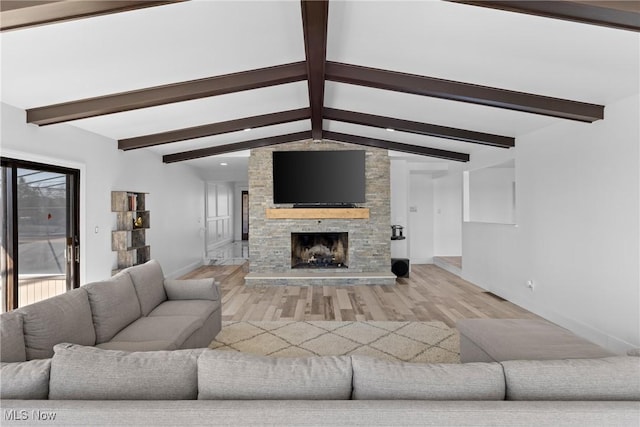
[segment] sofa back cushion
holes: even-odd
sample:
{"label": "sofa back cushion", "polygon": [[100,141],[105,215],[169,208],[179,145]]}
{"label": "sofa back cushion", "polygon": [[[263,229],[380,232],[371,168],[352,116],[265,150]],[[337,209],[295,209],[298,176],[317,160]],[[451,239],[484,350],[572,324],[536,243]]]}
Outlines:
{"label": "sofa back cushion", "polygon": [[269,400],[273,399],[308,400],[339,400],[350,399],[351,393],[352,371],[350,356],[309,357],[295,358],[290,357],[282,358],[254,355],[230,351],[206,350],[198,359],[198,399],[245,400]]}
{"label": "sofa back cushion", "polygon": [[0,314],[0,362],[20,362],[26,360],[26,352],[24,340],[23,325],[23,319],[20,310]]}
{"label": "sofa back cushion", "polygon": [[83,345],[95,345],[96,340],[91,311],[86,290],[82,288],[78,288],[45,300],[28,305],[20,309],[23,315],[23,326],[27,360],[53,357],[53,348],[56,344],[65,342]]}
{"label": "sofa back cushion", "polygon": [[211,279],[165,279],[164,285],[167,296],[169,300],[202,300],[219,301],[220,298],[218,286],[215,281],[216,280],[209,278]]}
{"label": "sofa back cushion", "polygon": [[2,363],[0,369],[0,399],[48,399],[51,359],[39,359],[29,361],[9,363]]}
{"label": "sofa back cushion", "polygon": [[122,272],[107,280],[88,284],[83,287],[87,291],[92,313],[92,317],[96,335],[96,343],[100,344],[111,340],[117,333],[136,320],[141,316],[140,306],[134,286],[129,275]]}
{"label": "sofa back cushion", "polygon": [[502,368],[498,363],[440,364],[410,363],[389,361],[363,356],[352,355],[353,371],[353,399],[364,400],[489,400],[505,400],[505,386]]}
{"label": "sofa back cushion", "polygon": [[160,264],[155,260],[150,260],[144,264],[138,265],[125,270],[131,277],[139,300],[142,316],[147,316],[154,308],[167,299],[166,292],[164,286],[164,276]]}
{"label": "sofa back cushion", "polygon": [[507,400],[580,400],[584,401],[619,400],[640,400],[640,358],[634,357],[611,357],[598,359],[577,359],[530,361],[507,361],[501,362],[505,372]]}
{"label": "sofa back cushion", "polygon": [[180,400],[197,399],[197,358],[203,349],[165,351],[131,352],[99,349],[94,347],[85,347],[69,344],[55,345],[55,354],[52,358],[49,399],[66,400]]}

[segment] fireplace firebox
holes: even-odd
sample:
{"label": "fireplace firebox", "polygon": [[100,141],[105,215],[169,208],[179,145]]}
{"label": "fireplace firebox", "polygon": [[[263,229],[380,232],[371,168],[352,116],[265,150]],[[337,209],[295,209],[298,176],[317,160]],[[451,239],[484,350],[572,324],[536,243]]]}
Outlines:
{"label": "fireplace firebox", "polygon": [[309,233],[291,233],[291,268],[348,268],[348,232],[311,232]]}

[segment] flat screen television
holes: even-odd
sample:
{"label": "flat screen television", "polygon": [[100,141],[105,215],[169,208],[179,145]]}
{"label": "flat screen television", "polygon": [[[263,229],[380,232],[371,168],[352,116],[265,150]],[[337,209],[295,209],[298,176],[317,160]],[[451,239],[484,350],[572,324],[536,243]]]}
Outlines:
{"label": "flat screen television", "polygon": [[320,205],[351,205],[365,202],[365,150],[346,150],[342,151],[273,151],[273,195],[275,204]]}

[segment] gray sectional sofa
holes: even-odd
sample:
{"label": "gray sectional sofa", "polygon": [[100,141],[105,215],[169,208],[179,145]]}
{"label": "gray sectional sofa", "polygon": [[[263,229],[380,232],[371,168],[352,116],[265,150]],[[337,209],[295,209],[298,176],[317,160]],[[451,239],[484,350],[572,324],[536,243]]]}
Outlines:
{"label": "gray sectional sofa", "polygon": [[391,362],[362,356],[338,356],[295,358],[274,358],[220,350],[198,349],[168,351],[126,352],[68,344],[55,345],[53,358],[4,365],[2,369],[2,425],[49,425],[347,425],[386,426],[403,425],[516,425],[637,426],[640,418],[640,358],[629,357],[453,364],[430,364]]}
{"label": "gray sectional sofa", "polygon": [[[518,425],[637,426],[640,415],[640,357],[601,357],[548,360],[507,360],[457,364],[426,364],[391,362],[360,356],[274,358],[205,348],[221,328],[220,292],[213,280],[182,281],[165,279],[157,261],[125,270],[107,281],[88,284],[65,294],[1,315],[0,424],[5,425],[318,425],[422,425]],[[485,357],[488,342],[477,339],[481,331],[473,325],[465,329],[465,337],[477,340],[470,354]]]}
{"label": "gray sectional sofa", "polygon": [[20,362],[53,357],[53,346],[60,343],[70,343],[107,349],[136,351],[169,350],[207,347],[221,329],[221,301],[219,288],[213,279],[191,280],[166,280],[158,261],[152,260],[146,263],[126,269],[107,280],[87,284],[79,288],[1,315],[0,320],[0,362]]}

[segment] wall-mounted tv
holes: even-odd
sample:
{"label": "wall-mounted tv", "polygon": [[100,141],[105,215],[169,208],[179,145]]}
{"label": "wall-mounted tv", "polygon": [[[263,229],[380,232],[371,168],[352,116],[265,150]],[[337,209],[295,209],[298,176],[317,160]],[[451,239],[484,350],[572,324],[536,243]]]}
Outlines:
{"label": "wall-mounted tv", "polygon": [[345,150],[343,151],[273,151],[273,195],[275,204],[322,205],[349,205],[365,202],[365,150]]}

